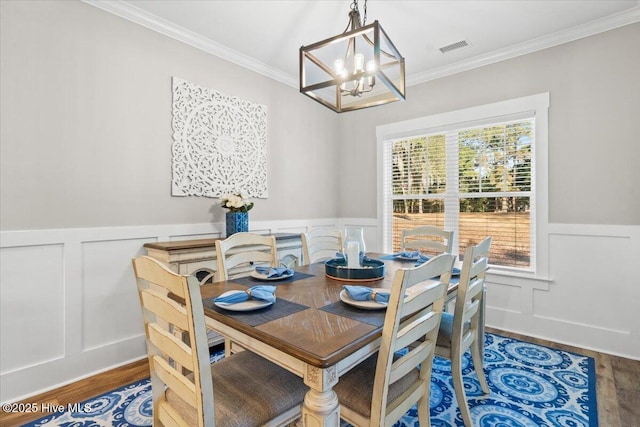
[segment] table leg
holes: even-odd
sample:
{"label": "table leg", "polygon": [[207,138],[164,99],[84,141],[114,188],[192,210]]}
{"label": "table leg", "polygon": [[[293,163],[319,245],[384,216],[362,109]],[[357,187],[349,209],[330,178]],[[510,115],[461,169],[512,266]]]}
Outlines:
{"label": "table leg", "polygon": [[308,427],[338,427],[340,424],[339,405],[337,396],[335,392],[332,388],[338,381],[337,368],[334,366],[323,369],[307,365],[304,377],[304,381],[310,388],[305,397],[302,409],[302,418],[303,426]]}

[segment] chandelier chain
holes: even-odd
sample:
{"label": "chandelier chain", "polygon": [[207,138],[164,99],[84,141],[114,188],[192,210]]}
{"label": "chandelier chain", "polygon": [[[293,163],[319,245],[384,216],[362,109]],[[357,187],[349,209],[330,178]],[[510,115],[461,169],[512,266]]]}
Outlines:
{"label": "chandelier chain", "polygon": [[[367,0],[364,1],[363,12],[364,10],[363,19],[361,25],[362,26],[366,25],[367,17]],[[358,0],[353,0],[349,8],[353,11],[358,11],[359,13],[359,9]]]}
{"label": "chandelier chain", "polygon": [[363,24],[361,25],[365,26],[366,25],[367,15],[367,0],[365,0],[364,3],[363,12],[364,10],[363,20]]}

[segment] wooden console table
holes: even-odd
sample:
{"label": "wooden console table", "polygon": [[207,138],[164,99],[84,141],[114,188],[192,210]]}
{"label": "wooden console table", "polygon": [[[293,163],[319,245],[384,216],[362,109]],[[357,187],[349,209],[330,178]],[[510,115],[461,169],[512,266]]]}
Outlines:
{"label": "wooden console table", "polygon": [[[191,240],[150,243],[143,244],[148,256],[156,259],[166,264],[174,272],[185,275],[190,274],[194,274],[202,269],[213,270],[217,270],[215,241],[221,239],[197,239]],[[292,233],[274,233],[278,252],[278,256],[281,260],[288,255],[293,255],[297,260],[301,259],[301,239],[300,234]]]}

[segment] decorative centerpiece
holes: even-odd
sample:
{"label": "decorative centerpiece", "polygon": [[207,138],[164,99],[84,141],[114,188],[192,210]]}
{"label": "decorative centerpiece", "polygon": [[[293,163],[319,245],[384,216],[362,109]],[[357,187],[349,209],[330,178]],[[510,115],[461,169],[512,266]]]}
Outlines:
{"label": "decorative centerpiece", "polygon": [[359,268],[364,266],[363,261],[366,251],[363,228],[355,226],[346,226],[345,229],[343,243],[343,254],[346,259],[348,268]]}
{"label": "decorative centerpiece", "polygon": [[247,196],[242,193],[237,194],[224,195],[221,200],[221,206],[229,210],[226,214],[226,236],[228,237],[239,232],[248,232],[249,228],[248,211],[252,209],[254,205],[254,203],[248,200]]}
{"label": "decorative centerpiece", "polygon": [[366,249],[365,245],[363,227],[347,226],[345,229],[343,243],[343,251],[337,258],[331,259],[325,262],[325,274],[330,278],[338,280],[355,282],[360,281],[372,281],[382,279],[385,273],[385,266],[384,262],[376,259],[372,259],[365,256]]}
{"label": "decorative centerpiece", "polygon": [[344,258],[337,258],[331,259],[325,262],[325,273],[327,277],[338,280],[343,281],[357,282],[364,281],[374,281],[384,278],[385,272],[385,266],[384,262],[376,259],[372,259],[365,257],[362,261],[362,266],[357,268],[352,268],[348,267],[347,262]]}

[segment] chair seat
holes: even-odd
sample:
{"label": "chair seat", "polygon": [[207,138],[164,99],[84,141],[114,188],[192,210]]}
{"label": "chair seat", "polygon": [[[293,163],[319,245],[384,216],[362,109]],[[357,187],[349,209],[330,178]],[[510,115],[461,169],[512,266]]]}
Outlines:
{"label": "chair seat", "polygon": [[[453,332],[453,323],[454,315],[450,313],[443,312],[441,317],[441,321],[437,341],[437,347],[451,347],[451,343]],[[470,322],[468,321],[463,324],[463,336],[469,331],[470,327]]]}
{"label": "chair seat", "polygon": [[[215,414],[215,425],[223,427],[237,427],[260,426],[299,404],[303,401],[307,388],[300,378],[250,351],[242,351],[227,357],[211,365],[211,371],[214,388]],[[165,395],[166,399],[191,426],[197,425],[195,409],[188,404],[169,388]]]}
{"label": "chair seat", "polygon": [[[368,419],[371,415],[371,404],[373,397],[373,388],[378,354],[376,353],[340,378],[339,382],[334,388],[341,405],[345,406],[364,417]],[[413,369],[402,378],[390,386],[388,393],[388,401],[392,402],[416,382],[420,373],[417,369]],[[399,359],[394,354],[394,360]]]}

